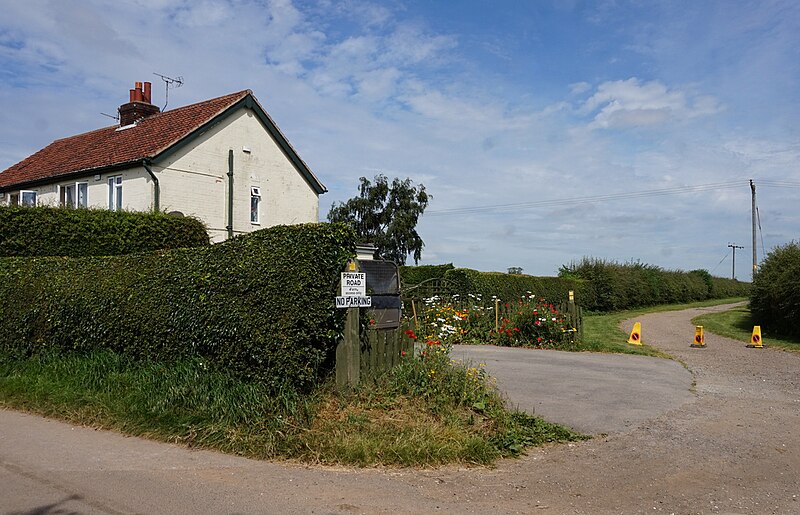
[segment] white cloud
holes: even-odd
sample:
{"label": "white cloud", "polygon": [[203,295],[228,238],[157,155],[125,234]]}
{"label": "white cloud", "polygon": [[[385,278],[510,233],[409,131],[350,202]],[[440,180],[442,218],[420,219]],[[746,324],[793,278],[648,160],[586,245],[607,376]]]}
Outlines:
{"label": "white cloud", "polygon": [[397,60],[406,65],[419,64],[429,60],[437,61],[441,52],[452,49],[458,45],[455,37],[444,35],[430,35],[418,26],[407,24],[401,24],[388,39],[386,47],[386,57],[391,60]]}
{"label": "white cloud", "polygon": [[226,21],[234,14],[231,6],[227,4],[207,0],[200,2],[195,2],[188,4],[183,8],[179,9],[174,17],[175,22],[181,25],[194,28],[201,27],[209,27],[217,25]]}
{"label": "white cloud", "polygon": [[587,82],[583,81],[575,83],[569,85],[570,92],[573,94],[580,94],[585,92],[591,89],[591,85]]}
{"label": "white cloud", "polygon": [[681,121],[701,116],[711,115],[720,111],[718,103],[710,96],[692,96],[689,92],[669,88],[658,81],[643,82],[636,78],[624,80],[610,81],[600,84],[593,95],[579,109],[584,113],[594,115],[592,122],[588,125],[592,128],[619,128],[635,126],[661,125],[671,121]]}

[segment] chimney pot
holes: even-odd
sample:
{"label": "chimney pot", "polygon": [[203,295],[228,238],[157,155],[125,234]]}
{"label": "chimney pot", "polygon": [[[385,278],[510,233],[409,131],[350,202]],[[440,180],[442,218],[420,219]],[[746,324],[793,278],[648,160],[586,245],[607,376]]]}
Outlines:
{"label": "chimney pot", "polygon": [[129,103],[121,105],[119,109],[120,119],[120,126],[126,126],[135,123],[144,118],[160,112],[159,108],[151,103],[151,82],[135,82],[135,88],[130,90],[130,98]]}

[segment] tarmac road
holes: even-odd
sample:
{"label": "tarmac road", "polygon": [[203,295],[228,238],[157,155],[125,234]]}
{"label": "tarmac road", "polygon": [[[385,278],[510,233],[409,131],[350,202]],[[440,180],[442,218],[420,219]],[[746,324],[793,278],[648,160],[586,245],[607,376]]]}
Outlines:
{"label": "tarmac road", "polygon": [[533,351],[529,349],[486,346],[455,346],[452,357],[477,365],[484,363],[489,374],[497,379],[499,389],[520,409],[587,434],[608,434],[626,432],[646,420],[654,418],[693,399],[691,391],[692,374],[677,362],[653,357],[591,353],[571,353],[548,350]]}

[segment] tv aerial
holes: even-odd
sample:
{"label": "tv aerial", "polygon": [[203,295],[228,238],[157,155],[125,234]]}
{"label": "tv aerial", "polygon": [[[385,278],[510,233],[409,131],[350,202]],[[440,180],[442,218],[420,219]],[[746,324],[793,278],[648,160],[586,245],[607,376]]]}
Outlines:
{"label": "tv aerial", "polygon": [[165,111],[168,104],[168,100],[169,90],[181,87],[183,84],[184,80],[182,76],[178,76],[177,78],[173,78],[157,73],[153,72],[153,74],[160,77],[164,81],[165,85],[165,104],[161,111]]}

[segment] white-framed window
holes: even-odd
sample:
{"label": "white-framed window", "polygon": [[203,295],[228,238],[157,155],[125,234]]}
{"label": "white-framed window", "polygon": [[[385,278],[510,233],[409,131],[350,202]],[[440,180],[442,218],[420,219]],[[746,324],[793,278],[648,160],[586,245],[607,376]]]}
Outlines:
{"label": "white-framed window", "polygon": [[60,186],[60,191],[59,195],[60,199],[60,206],[65,207],[75,208],[75,184],[65,185]]}
{"label": "white-framed window", "polygon": [[60,186],[60,191],[59,195],[60,199],[60,205],[63,207],[78,208],[86,208],[88,205],[88,183],[83,182],[72,184]]}
{"label": "white-framed window", "polygon": [[252,224],[260,224],[260,212],[261,196],[261,192],[259,187],[251,187],[250,208],[250,216]]}
{"label": "white-framed window", "polygon": [[24,206],[36,206],[37,197],[37,193],[35,191],[31,191],[22,190],[20,193],[20,204]]}
{"label": "white-framed window", "polygon": [[76,207],[81,208],[88,208],[88,182],[80,182],[76,184]]}
{"label": "white-framed window", "polygon": [[108,178],[108,204],[109,210],[116,211],[122,210],[122,175],[118,176],[113,176]]}

